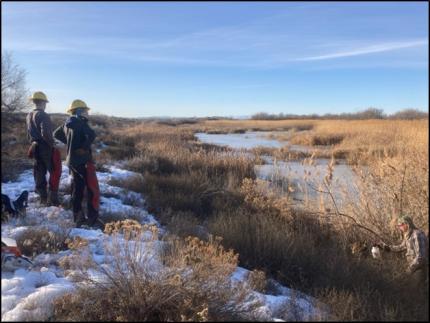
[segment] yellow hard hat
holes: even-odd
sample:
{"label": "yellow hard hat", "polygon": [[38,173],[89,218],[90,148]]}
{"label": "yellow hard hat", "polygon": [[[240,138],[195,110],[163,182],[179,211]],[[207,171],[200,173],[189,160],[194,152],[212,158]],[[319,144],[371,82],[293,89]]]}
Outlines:
{"label": "yellow hard hat", "polygon": [[67,113],[72,113],[75,109],[82,108],[90,110],[88,109],[90,109],[86,104],[84,101],[78,99],[73,101],[67,110]]}
{"label": "yellow hard hat", "polygon": [[38,92],[34,92],[30,98],[30,100],[41,100],[46,102],[50,102],[47,99],[46,95],[42,92],[40,91],[36,91]]}

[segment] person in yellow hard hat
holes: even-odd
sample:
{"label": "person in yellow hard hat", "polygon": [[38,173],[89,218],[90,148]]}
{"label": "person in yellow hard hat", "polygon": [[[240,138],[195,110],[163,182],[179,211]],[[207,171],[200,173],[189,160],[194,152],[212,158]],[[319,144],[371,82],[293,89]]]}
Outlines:
{"label": "person in yellow hard hat", "polygon": [[[52,134],[52,123],[50,117],[45,111],[47,102],[49,102],[46,96],[43,92],[38,91],[33,93],[30,99],[34,105],[34,109],[26,116],[27,134],[28,138],[31,144],[28,153],[28,157],[34,158],[34,169],[33,173],[35,182],[36,190],[40,198],[40,203],[43,205],[58,205],[58,185],[55,185],[56,181],[51,178],[54,169],[52,161],[52,156],[54,145],[54,140]],[[49,194],[48,196],[47,188],[46,173],[50,173]]]}
{"label": "person in yellow hard hat", "polygon": [[[99,218],[99,204],[100,196],[98,182],[92,155],[91,146],[96,136],[95,132],[88,126],[88,114],[89,108],[83,100],[74,100],[66,111],[71,115],[64,124],[57,128],[54,133],[55,138],[67,145],[67,154],[66,163],[69,167],[72,177],[72,201],[74,220],[77,227],[87,224],[89,226],[103,228],[104,224]],[[87,220],[82,210],[82,203],[85,187],[87,187]]]}

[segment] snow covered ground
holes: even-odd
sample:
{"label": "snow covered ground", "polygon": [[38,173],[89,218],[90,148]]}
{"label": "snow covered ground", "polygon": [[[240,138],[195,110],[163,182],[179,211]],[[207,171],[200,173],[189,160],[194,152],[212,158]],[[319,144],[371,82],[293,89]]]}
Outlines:
{"label": "snow covered ground", "polygon": [[[33,267],[26,269],[18,269],[13,272],[2,271],[2,281],[1,286],[2,294],[1,317],[2,321],[40,321],[47,320],[53,312],[52,300],[57,297],[76,288],[76,272],[72,270],[63,270],[59,265],[59,261],[65,257],[72,255],[73,250],[65,250],[52,254],[42,253],[33,257]],[[36,202],[32,171],[28,170],[22,173],[16,182],[2,183],[2,193],[14,199],[24,190],[30,191],[29,204],[25,218],[12,219],[6,223],[2,224],[2,237],[17,239],[29,228],[44,228],[54,232],[66,232],[70,238],[79,237],[88,240],[89,257],[96,263],[102,266],[111,266],[115,260],[109,254],[106,249],[106,242],[112,241],[112,237],[99,230],[83,229],[74,228],[72,211],[57,207],[39,207]],[[156,220],[156,219],[145,210],[143,197],[138,193],[129,191],[109,184],[111,180],[124,180],[132,176],[140,175],[120,168],[121,164],[108,166],[108,172],[97,172],[102,197],[100,214],[102,219],[104,213],[120,213],[129,215],[143,224],[157,225],[161,236],[165,231]],[[321,312],[314,307],[312,298],[306,296],[273,282],[275,287],[272,295],[264,294],[255,291],[251,293],[249,300],[253,302],[259,300],[263,305],[255,310],[254,314],[260,319],[265,321],[276,320],[311,320],[321,316]],[[232,280],[237,282],[246,281],[249,271],[239,266],[232,276]],[[70,180],[67,167],[63,165],[60,191],[64,191]],[[143,252],[156,253],[158,249],[148,243],[143,241],[141,245]],[[146,257],[152,261],[149,265],[156,270],[161,270],[162,264],[156,262],[157,257]],[[133,205],[128,205],[123,202],[131,200]],[[66,201],[70,196],[64,196]]]}

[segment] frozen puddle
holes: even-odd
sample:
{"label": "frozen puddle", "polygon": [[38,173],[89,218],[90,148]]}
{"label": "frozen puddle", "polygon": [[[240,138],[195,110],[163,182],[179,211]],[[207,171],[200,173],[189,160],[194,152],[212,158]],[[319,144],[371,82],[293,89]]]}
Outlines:
{"label": "frozen puddle", "polygon": [[[289,187],[293,188],[294,192],[294,197],[302,200],[306,198],[314,200],[321,195],[317,190],[327,190],[323,184],[329,173],[328,168],[330,161],[326,159],[319,159],[313,160],[311,165],[304,162],[294,161],[290,161],[286,162],[282,161],[273,162],[273,158],[266,159],[267,164],[261,165],[255,165],[255,171],[258,178],[268,180],[273,183],[281,183],[285,185],[285,190]],[[358,199],[359,193],[354,184],[356,180],[356,175],[348,164],[338,164],[333,166],[332,177],[327,183],[337,203],[341,205],[344,200]],[[325,197],[329,200],[329,195]]]}
{"label": "frozen puddle", "polygon": [[[322,186],[325,176],[328,174],[327,170],[330,160],[326,159],[314,159],[311,165],[298,161],[274,161],[272,156],[260,156],[265,160],[266,164],[262,165],[255,165],[255,173],[258,178],[282,185],[284,190],[290,188],[295,191],[291,194],[298,201],[320,202],[322,196],[316,189],[324,189]],[[258,147],[277,148],[288,146],[288,150],[295,151],[309,152],[313,150],[326,149],[328,147],[309,147],[297,145],[288,145],[288,142],[267,138],[273,132],[248,132],[241,134],[216,134],[196,133],[195,135],[201,142],[231,147],[238,153],[244,154],[243,149],[250,149]],[[353,184],[356,179],[356,177],[350,166],[345,164],[336,164],[333,168],[332,178],[329,184],[336,202],[342,205],[344,201],[353,199],[358,202],[359,193]],[[324,198],[330,204],[329,196],[325,194]]]}
{"label": "frozen puddle", "polygon": [[199,133],[195,133],[195,136],[201,141],[205,143],[213,144],[217,145],[226,146],[236,149],[248,149],[255,148],[261,146],[272,148],[280,148],[286,144],[281,142],[280,141],[266,138],[267,132],[245,132],[247,133],[239,134],[232,133],[226,134],[215,134]]}
{"label": "frozen puddle", "polygon": [[[24,269],[19,269],[12,272],[2,272],[2,302],[1,313],[2,321],[45,321],[49,319],[53,310],[52,304],[54,299],[67,292],[73,291],[76,287],[76,270],[63,270],[59,265],[59,261],[73,254],[72,250],[67,249],[53,254],[42,253],[32,258],[34,265],[30,270]],[[29,228],[44,228],[54,232],[66,232],[70,238],[80,237],[88,240],[88,247],[85,256],[90,258],[97,265],[109,267],[115,265],[115,260],[105,248],[112,242],[113,237],[104,233],[100,230],[80,229],[74,228],[72,211],[57,207],[37,207],[32,171],[28,170],[22,173],[16,182],[2,183],[2,193],[14,199],[24,190],[30,191],[29,202],[25,218],[13,219],[6,223],[2,224],[2,236],[18,239]],[[250,307],[258,301],[261,305],[254,309],[248,314],[263,321],[284,320],[312,320],[316,317],[321,317],[321,311],[314,307],[314,299],[305,295],[299,295],[293,291],[276,283],[276,291],[271,295],[252,291],[246,301]],[[159,234],[163,235],[165,231],[152,215],[148,214],[144,207],[144,200],[141,194],[129,191],[111,184],[116,182],[125,180],[133,176],[140,176],[139,174],[122,169],[118,166],[108,166],[108,172],[97,172],[102,197],[100,215],[102,219],[104,213],[121,213],[127,215],[131,215],[142,224],[151,224],[158,227]],[[152,242],[140,241],[143,256],[148,260],[147,265],[151,267],[153,271],[163,271],[163,266],[157,259],[156,254],[164,242],[157,240]],[[238,266],[231,278],[233,282],[246,281],[250,271]],[[66,190],[71,180],[69,176],[67,167],[63,166],[60,191]],[[102,276],[90,268],[88,272],[94,280]],[[123,247],[126,243],[124,237],[120,234],[117,242]],[[125,204],[124,200],[133,200],[132,205]],[[149,236],[151,232],[146,232],[144,236]]]}
{"label": "frozen puddle", "polygon": [[267,131],[250,131],[250,132],[235,134],[236,133],[220,134],[194,133],[195,135],[200,141],[205,143],[229,147],[235,149],[251,149],[259,147],[276,148],[288,147],[289,151],[296,151],[307,152],[312,151],[312,148],[304,146],[298,145],[291,145],[286,141],[280,141],[275,139],[271,139],[267,136],[273,132]]}

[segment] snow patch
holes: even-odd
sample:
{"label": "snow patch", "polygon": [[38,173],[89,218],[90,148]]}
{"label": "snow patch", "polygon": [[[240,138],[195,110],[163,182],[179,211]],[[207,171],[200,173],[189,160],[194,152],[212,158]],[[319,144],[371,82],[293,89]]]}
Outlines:
{"label": "snow patch", "polygon": [[[35,201],[34,185],[32,171],[30,170],[22,173],[16,182],[2,183],[2,192],[14,199],[24,190],[30,191],[29,205],[25,217],[11,220],[2,226],[2,236],[17,239],[29,229],[45,229],[55,232],[67,233],[70,238],[80,237],[88,241],[88,247],[82,250],[82,257],[88,256],[92,261],[107,270],[119,265],[126,273],[128,269],[125,263],[116,264],[117,260],[108,249],[114,246],[119,248],[120,252],[124,253],[127,247],[133,247],[136,252],[132,255],[153,272],[161,272],[164,268],[158,256],[164,242],[151,239],[152,233],[148,231],[144,233],[142,242],[128,241],[121,234],[114,238],[98,230],[74,227],[72,211],[57,207],[39,207]],[[45,253],[35,256],[32,260],[34,265],[30,270],[20,269],[10,272],[2,271],[2,321],[47,320],[52,314],[53,299],[76,289],[75,270],[63,270],[58,262],[73,254],[71,249],[52,254]],[[138,220],[143,224],[152,224],[158,227],[161,236],[165,231],[152,215],[143,208],[144,199],[141,195],[110,184],[114,180],[120,182],[139,174],[122,169],[121,162],[108,167],[109,172],[97,172],[101,194],[101,220],[104,213],[119,213]],[[278,284],[276,295],[264,294],[254,291],[249,295],[247,305],[251,307],[257,302],[263,304],[249,313],[261,320],[278,321],[287,319],[300,320],[311,320],[317,314],[311,298],[304,295],[299,296],[293,291]],[[234,283],[246,282],[250,273],[246,268],[237,267],[231,278]],[[71,182],[67,167],[63,164],[60,189],[64,191]],[[102,280],[106,277],[95,269],[88,269],[87,274],[95,280]],[[125,200],[133,200],[133,205],[124,204]]]}

